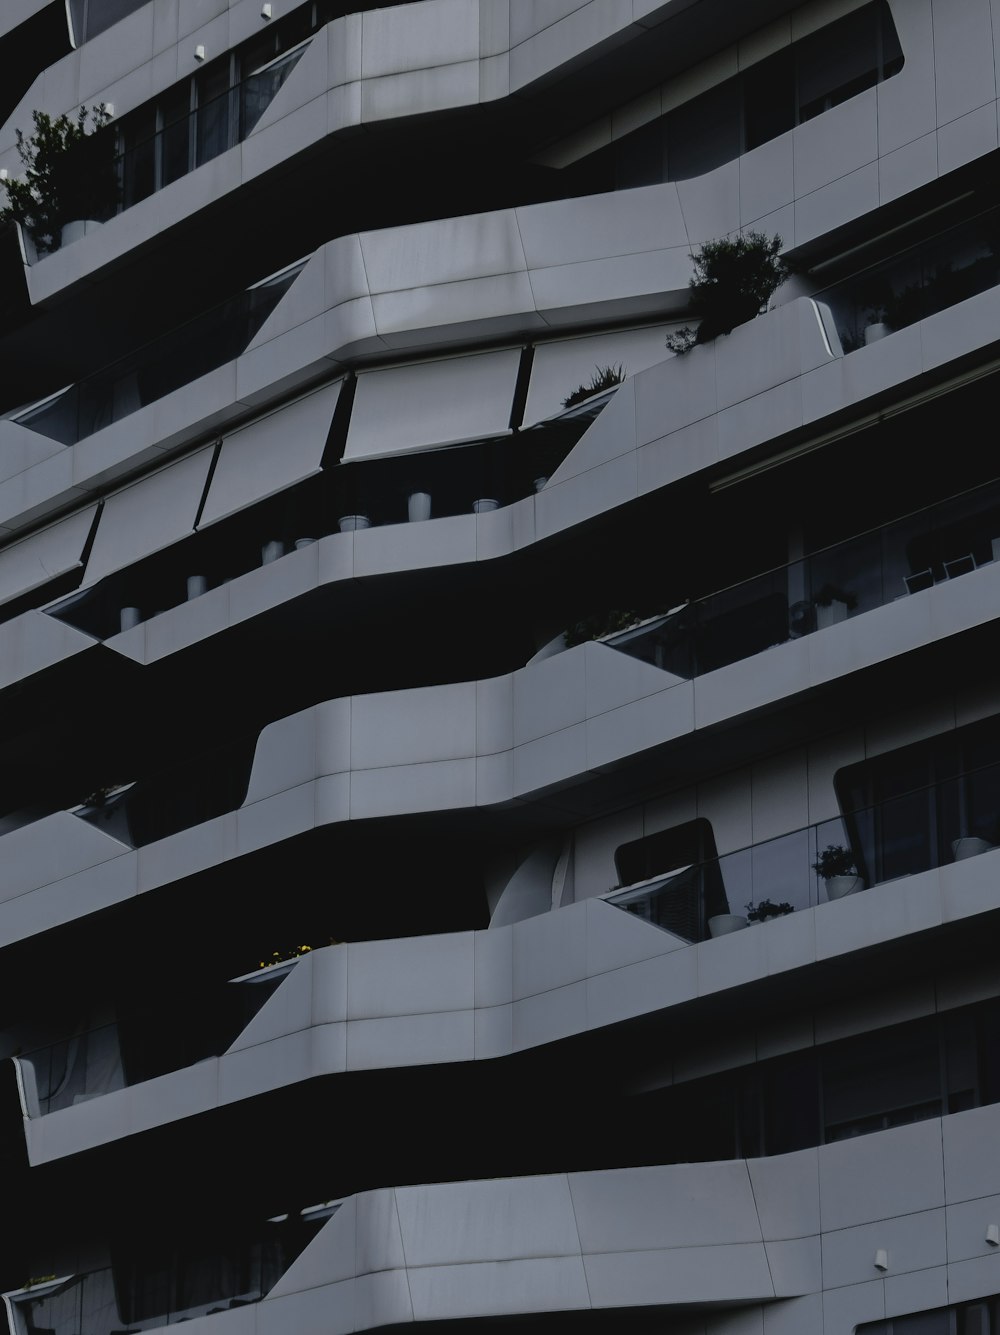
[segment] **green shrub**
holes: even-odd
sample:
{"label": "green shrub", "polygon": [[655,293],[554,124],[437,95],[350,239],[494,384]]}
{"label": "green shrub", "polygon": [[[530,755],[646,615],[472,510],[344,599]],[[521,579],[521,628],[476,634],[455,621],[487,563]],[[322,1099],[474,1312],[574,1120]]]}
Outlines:
{"label": "green shrub", "polygon": [[667,336],[667,346],[672,352],[684,352],[696,343],[705,343],[754,318],[789,274],[788,265],[778,256],[783,242],[779,235],[769,238],[763,233],[749,231],[734,238],[725,238],[705,243],[692,257],[696,270],[689,284],[691,310],[701,320],[697,329],[684,328]]}
{"label": "green shrub", "polygon": [[110,134],[101,134],[110,119],[104,107],[81,107],[74,118],[66,114],[54,118],[39,110],[32,111],[33,134],[16,131],[18,155],[25,169],[25,176],[0,182],[7,199],[0,209],[0,222],[19,222],[42,252],[59,248],[61,227],[71,221],[105,216],[117,201],[118,191],[113,159],[113,143]]}
{"label": "green shrub", "polygon": [[581,384],[564,399],[562,405],[564,409],[569,408],[597,393],[610,388],[622,382],[626,374],[623,364],[619,363],[615,365],[595,366],[595,372],[589,384]]}

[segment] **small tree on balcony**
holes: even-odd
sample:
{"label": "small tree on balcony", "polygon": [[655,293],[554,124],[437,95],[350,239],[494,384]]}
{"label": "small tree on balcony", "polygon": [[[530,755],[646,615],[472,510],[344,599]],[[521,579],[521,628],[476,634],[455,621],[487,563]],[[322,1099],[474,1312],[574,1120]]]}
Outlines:
{"label": "small tree on balcony", "polygon": [[64,114],[54,118],[38,110],[32,111],[33,131],[29,136],[17,129],[17,152],[26,172],[22,178],[0,180],[6,199],[0,210],[0,222],[18,221],[42,252],[59,248],[61,228],[69,221],[105,216],[118,199],[111,136],[98,133],[108,124],[109,114],[103,107],[81,107],[74,117]]}
{"label": "small tree on balcony", "polygon": [[692,257],[696,270],[689,284],[692,312],[700,318],[698,329],[684,328],[667,336],[667,346],[673,352],[684,352],[697,343],[705,343],[752,319],[765,308],[770,298],[789,274],[789,268],[779,255],[783,242],[779,235],[768,237],[761,232],[749,231],[734,238],[725,238],[705,243]]}

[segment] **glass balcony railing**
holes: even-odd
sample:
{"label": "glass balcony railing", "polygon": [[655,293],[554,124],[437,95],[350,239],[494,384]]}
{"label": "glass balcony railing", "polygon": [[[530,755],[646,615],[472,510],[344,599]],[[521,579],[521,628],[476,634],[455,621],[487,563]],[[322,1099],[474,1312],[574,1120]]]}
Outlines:
{"label": "glass balcony railing", "polygon": [[[169,120],[156,132],[126,146],[114,159],[115,176],[118,183],[119,207],[128,208],[243,141],[251,132],[301,57],[308,42],[280,56],[216,95],[199,102],[197,108]],[[107,216],[112,216],[117,209],[111,206]]]}
{"label": "glass balcony railing", "polygon": [[631,627],[598,637],[602,642],[687,680],[775,647],[969,573],[1000,558],[1000,482],[994,481],[697,601],[687,603]]}
{"label": "glass balcony railing", "polygon": [[304,266],[303,261],[262,282],[111,365],[13,418],[18,424],[69,446],[236,358],[244,351]]}
{"label": "glass balcony railing", "polygon": [[830,308],[845,355],[1000,283],[1000,209],[991,209],[861,272],[815,295],[814,299]]}
{"label": "glass balcony railing", "polygon": [[866,888],[983,853],[1000,844],[1000,763],[960,774],[934,785],[910,789],[878,803],[694,865],[670,870],[645,882],[619,889],[607,897],[613,904],[691,942],[854,893]]}
{"label": "glass balcony railing", "polygon": [[272,1219],[246,1230],[244,1236],[225,1243],[186,1241],[183,1249],[172,1249],[168,1243],[150,1248],[149,1254],[123,1254],[121,1262],[79,1275],[39,1279],[23,1289],[4,1295],[11,1316],[13,1335],[130,1335],[259,1302],[273,1287],[340,1204],[331,1202]]}
{"label": "glass balcony railing", "polygon": [[193,1064],[224,1052],[251,1020],[296,962],[292,961],[259,970],[202,992],[196,1005],[189,996],[183,1005],[126,1014],[114,1022],[81,1028],[69,1036],[17,1056],[25,1110],[29,1117],[43,1116]]}

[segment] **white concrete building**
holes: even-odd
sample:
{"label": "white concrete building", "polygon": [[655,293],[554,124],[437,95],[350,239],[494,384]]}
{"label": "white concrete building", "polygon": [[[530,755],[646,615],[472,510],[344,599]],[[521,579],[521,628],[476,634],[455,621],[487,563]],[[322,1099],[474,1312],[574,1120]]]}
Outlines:
{"label": "white concrete building", "polygon": [[[24,177],[17,132],[85,106],[107,108],[76,198],[50,224],[0,225],[0,1288],[10,1335],[121,1335],[186,1322],[189,1335],[334,1335],[399,1327],[731,1335],[999,1335],[1000,1254],[1000,467],[992,456],[1000,361],[999,0],[420,0],[5,0],[0,17],[0,169]],[[693,250],[749,230],[780,234],[792,274],[759,317],[677,356],[666,338],[689,321]]]}

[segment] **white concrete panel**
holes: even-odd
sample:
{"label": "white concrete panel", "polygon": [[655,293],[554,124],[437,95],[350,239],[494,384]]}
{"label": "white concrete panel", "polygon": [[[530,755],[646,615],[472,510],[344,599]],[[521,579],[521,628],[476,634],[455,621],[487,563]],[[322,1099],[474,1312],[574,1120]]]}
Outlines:
{"label": "white concrete panel", "polygon": [[476,683],[469,682],[404,691],[355,696],[351,703],[351,763],[354,770],[474,757],[476,750]]}
{"label": "white concrete panel", "polygon": [[807,1150],[746,1161],[748,1168],[763,1238],[769,1240],[789,1239],[816,1235],[820,1232],[819,1183],[817,1150]]}
{"label": "white concrete panel", "polygon": [[885,204],[935,179],[938,173],[938,136],[933,132],[909,142],[891,152],[880,157],[879,164],[879,182],[880,202]]}
{"label": "white concrete panel", "polygon": [[688,943],[621,909],[598,899],[590,899],[587,904],[587,958],[586,975],[589,980],[603,973],[621,970],[640,961],[661,956],[686,947]]}
{"label": "white concrete panel", "polygon": [[992,24],[989,0],[964,0],[959,6],[944,0],[932,0],[934,48],[934,67],[938,125],[942,126],[996,98]]}
{"label": "white concrete panel", "polygon": [[0,689],[91,647],[96,642],[91,637],[42,612],[32,609],[0,625]]}
{"label": "white concrete panel", "polygon": [[795,244],[800,246],[842,224],[862,216],[878,207],[879,199],[879,170],[877,160],[839,178],[807,195],[798,197],[795,204]]}
{"label": "white concrete panel", "polygon": [[516,745],[553,733],[582,721],[586,710],[586,677],[584,645],[529,665],[513,675],[513,734]]}
{"label": "white concrete panel", "polygon": [[628,1307],[667,1304],[722,1302],[747,1302],[772,1298],[774,1291],[763,1243],[744,1243],[692,1248],[680,1247],[664,1251],[640,1251],[586,1256],[584,1261],[592,1303],[596,1307]]}
{"label": "white concrete panel", "polygon": [[740,165],[737,159],[702,176],[680,181],[676,185],[682,211],[691,245],[696,245],[740,229]]}
{"label": "white concrete panel", "polygon": [[563,402],[580,384],[588,384],[599,367],[621,365],[626,376],[631,376],[668,357],[665,342],[666,333],[673,325],[659,324],[629,331],[613,331],[603,334],[539,344],[535,348],[523,425],[530,425],[561,411]]}
{"label": "white concrete panel", "polygon": [[688,236],[678,200],[676,186],[669,183],[524,207],[515,211],[527,266],[532,270],[607,257],[656,251],[669,247],[688,246]]}
{"label": "white concrete panel", "polygon": [[1000,1131],[1000,1107],[993,1105],[944,1118],[942,1125],[946,1195],[949,1203],[992,1194],[1000,1194],[1000,1162],[994,1151]]}
{"label": "white concrete panel", "polygon": [[517,1000],[573,982],[586,976],[587,941],[587,905],[575,904],[559,911],[514,924],[512,928],[513,938],[512,966],[513,970],[513,998]]}
{"label": "white concrete panel", "polygon": [[349,1070],[355,1071],[473,1060],[475,1053],[473,1011],[449,1012],[349,1021],[347,1027],[347,1064]]}
{"label": "white concrete panel", "polygon": [[521,1313],[586,1309],[589,1305],[588,1288],[581,1258],[556,1256],[507,1262],[488,1262],[413,1268],[408,1273],[414,1320],[441,1320]]}
{"label": "white concrete panel", "polygon": [[317,708],[305,710],[266,726],[258,738],[246,797],[243,806],[248,807],[268,797],[312,780],[317,775]]}
{"label": "white concrete panel", "polygon": [[582,1250],[585,1254],[636,1251],[759,1242],[761,1237],[754,1197],[744,1161],[728,1163],[701,1163],[570,1174],[569,1181]]}
{"label": "white concrete panel", "polygon": [[[931,0],[909,0],[892,6],[892,16],[904,55],[904,68],[897,74],[877,87],[879,152],[886,155],[921,136],[930,134],[937,125],[935,97],[935,51]],[[915,182],[905,188],[911,189],[921,182]]]}
{"label": "white concrete panel", "polygon": [[823,1283],[829,1288],[864,1282],[878,1276],[873,1263],[876,1249],[885,1249],[889,1255],[889,1263],[893,1273],[943,1266],[947,1260],[945,1210],[940,1209],[903,1215],[872,1224],[825,1232],[822,1239]]}
{"label": "white concrete panel", "polygon": [[106,501],[83,583],[87,586],[95,583],[106,575],[183,538],[192,532],[206,481],[214,447],[209,446],[113,495]]}
{"label": "white concrete panel", "polygon": [[640,962],[629,967],[588,978],[586,988],[587,1019],[591,1026],[609,1025],[634,1016],[645,1014],[691,1000],[697,995],[698,956],[696,950],[679,948],[668,955]]}
{"label": "white concrete panel", "polygon": [[499,1261],[579,1255],[580,1245],[567,1176],[559,1175],[444,1183],[429,1187],[403,1187],[396,1190],[403,1249],[411,1275],[416,1268],[437,1265],[455,1265],[486,1260]]}
{"label": "white concrete panel", "polygon": [[512,1045],[515,1051],[540,1046],[582,1032],[587,1028],[586,1009],[587,990],[586,983],[582,981],[538,994],[512,1003]]}
{"label": "white concrete panel", "polygon": [[[256,1046],[307,1028],[313,1023],[313,961],[310,955],[305,955],[296,962],[261,1008],[226,1051],[232,1052]],[[232,989],[240,988],[247,989],[264,985],[255,983],[229,984]]]}
{"label": "white concrete panel", "polygon": [[279,410],[224,438],[199,525],[203,529],[217,520],[318,473],[342,382],[338,381]]}
{"label": "white concrete panel", "polygon": [[[793,156],[794,135],[786,133],[740,156],[739,162],[740,217],[742,227],[754,224],[793,202],[795,195]],[[782,236],[786,246],[794,243],[791,236]]]}
{"label": "white concrete panel", "polygon": [[944,1205],[941,1123],[936,1119],[821,1147],[819,1154],[821,1216],[823,1230],[833,1230],[851,1225],[887,1219],[915,1211],[934,1209]]}
{"label": "white concrete panel", "polygon": [[2,870],[0,874],[0,900],[9,900],[35,888],[59,881],[72,874],[123,855],[128,851],[120,842],[67,812],[58,812],[2,836]]}
{"label": "white concrete panel", "polygon": [[349,945],[348,1018],[352,1020],[471,1009],[474,1003],[474,933],[464,932],[403,939],[353,943]]}
{"label": "white concrete panel", "polygon": [[471,758],[371,769],[352,773],[350,789],[350,819],[356,820],[429,811],[457,809],[474,805],[476,796],[476,761]]}
{"label": "white concrete panel", "polygon": [[520,351],[509,350],[364,372],[359,375],[344,458],[349,460],[393,453],[505,433],[509,426]]}

